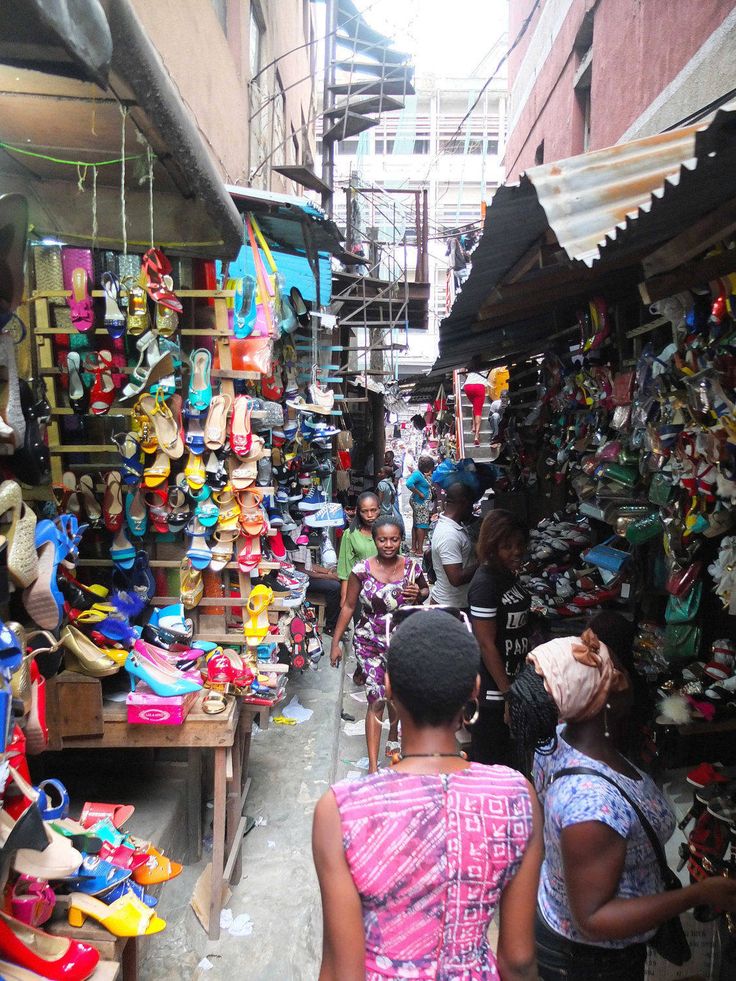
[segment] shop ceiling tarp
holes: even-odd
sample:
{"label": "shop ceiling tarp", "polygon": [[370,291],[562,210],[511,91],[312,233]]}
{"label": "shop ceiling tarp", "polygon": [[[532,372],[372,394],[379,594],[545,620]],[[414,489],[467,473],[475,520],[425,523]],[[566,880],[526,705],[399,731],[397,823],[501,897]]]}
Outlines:
{"label": "shop ceiling tarp", "polygon": [[[729,107],[696,125],[529,169],[517,184],[499,187],[486,214],[483,237],[473,255],[472,270],[448,317],[440,325],[440,355],[435,368],[459,367],[476,351],[491,357],[501,344],[507,357],[548,333],[552,321],[540,309],[546,287],[565,281],[569,297],[585,293],[588,283],[599,282],[609,266],[624,269],[630,256],[635,280],[641,254],[674,236],[736,195],[736,113]],[[512,271],[551,232],[563,254],[554,265],[531,270],[521,281],[529,285],[513,316],[493,318],[494,302],[500,302]]]}
{"label": "shop ceiling tarp", "polygon": [[[149,146],[153,156],[154,228],[155,242],[173,252],[228,258],[236,255],[242,243],[242,221],[211,157],[163,63],[128,0],[4,0],[0,5],[0,193],[18,191],[27,197],[34,234],[89,245],[96,226],[96,244],[103,248],[122,249],[124,214],[129,247],[144,250],[150,243],[149,184]],[[125,203],[121,193],[123,155],[125,159]]]}

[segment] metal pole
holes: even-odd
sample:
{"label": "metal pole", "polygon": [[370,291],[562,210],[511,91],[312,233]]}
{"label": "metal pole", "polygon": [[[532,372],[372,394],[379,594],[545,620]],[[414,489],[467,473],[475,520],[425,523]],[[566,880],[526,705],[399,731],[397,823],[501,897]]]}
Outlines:
{"label": "metal pole", "polygon": [[423,282],[429,282],[428,238],[428,191],[425,187],[422,192],[423,201],[422,232],[423,275]]}
{"label": "metal pole", "polygon": [[[336,42],[335,37],[337,25],[337,0],[326,0],[324,56],[323,119],[322,127],[323,135],[327,127],[327,117],[325,113],[334,106],[334,96],[330,88],[334,81],[335,73],[334,63]],[[322,192],[322,207],[331,219],[333,215],[333,211],[334,141],[326,145],[323,137],[322,146],[322,181],[330,188],[329,192]]]}

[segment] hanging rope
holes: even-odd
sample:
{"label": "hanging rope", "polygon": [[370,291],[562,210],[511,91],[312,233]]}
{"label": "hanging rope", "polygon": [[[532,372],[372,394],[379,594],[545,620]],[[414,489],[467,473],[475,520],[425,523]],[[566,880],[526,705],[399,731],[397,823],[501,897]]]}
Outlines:
{"label": "hanging rope", "polygon": [[92,246],[94,250],[97,246],[98,225],[97,210],[97,182],[98,172],[97,167],[93,167],[92,176]]}
{"label": "hanging rope", "polygon": [[153,181],[154,177],[153,168],[154,155],[150,145],[147,145],[146,154],[148,162],[149,207],[150,237],[150,247],[154,249],[154,210]]}
{"label": "hanging rope", "polygon": [[125,152],[127,108],[123,106],[119,106],[122,120],[121,127],[121,212],[122,231],[123,254],[127,256],[127,227],[126,204],[125,189],[126,167],[126,156]]}
{"label": "hanging rope", "polygon": [[[14,146],[10,144],[0,141],[0,148],[22,155],[32,157],[54,163],[77,167],[81,167],[92,166],[99,167],[123,163],[124,159],[119,157],[118,158],[96,161],[82,161],[60,158]],[[125,159],[130,160],[141,159],[142,155],[130,155]]]}

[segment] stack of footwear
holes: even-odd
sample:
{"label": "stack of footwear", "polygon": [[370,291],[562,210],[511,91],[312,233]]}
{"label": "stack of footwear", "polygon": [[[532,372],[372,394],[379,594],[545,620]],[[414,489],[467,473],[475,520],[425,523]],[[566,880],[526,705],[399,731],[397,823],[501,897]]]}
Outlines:
{"label": "stack of footwear", "polygon": [[60,896],[71,927],[80,927],[88,917],[101,924],[115,937],[135,937],[162,932],[167,923],[154,912],[158,900],[146,890],[150,887],[168,881],[181,873],[183,867],[166,856],[150,842],[142,841],[121,829],[134,813],[133,806],[86,802],[77,821],[69,818],[69,794],[60,780],[48,779],[36,786],[31,785],[24,753],[15,751],[0,813],[0,840],[10,868],[6,912],[0,913],[0,971],[5,978],[37,977],[85,980],[93,973],[99,961],[99,953],[88,944],[46,933],[42,928],[52,920]]}

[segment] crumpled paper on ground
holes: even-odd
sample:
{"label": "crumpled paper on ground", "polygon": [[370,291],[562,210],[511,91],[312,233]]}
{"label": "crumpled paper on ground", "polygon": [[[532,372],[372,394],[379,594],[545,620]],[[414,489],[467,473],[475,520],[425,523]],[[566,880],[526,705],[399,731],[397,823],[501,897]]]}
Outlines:
{"label": "crumpled paper on ground", "polygon": [[284,717],[294,719],[297,723],[301,723],[305,722],[311,718],[313,714],[313,710],[306,708],[301,705],[297,696],[294,696],[281,713]]}

